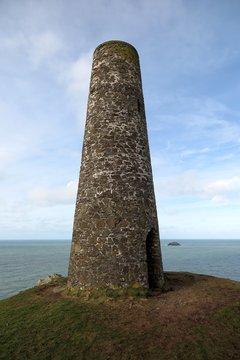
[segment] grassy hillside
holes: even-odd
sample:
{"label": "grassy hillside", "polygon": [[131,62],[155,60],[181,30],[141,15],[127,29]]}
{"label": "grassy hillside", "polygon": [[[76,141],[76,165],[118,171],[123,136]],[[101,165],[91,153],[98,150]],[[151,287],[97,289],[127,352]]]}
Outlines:
{"label": "grassy hillside", "polygon": [[64,292],[64,283],[57,283],[28,290],[8,299],[0,301],[0,360],[10,360],[19,359],[32,360],[83,359],[87,360],[126,359],[136,360],[195,359],[214,359],[224,360],[233,359],[240,360],[240,283],[223,279],[186,273],[166,273],[170,283],[174,290],[163,294],[147,298],[135,296],[122,296],[118,298],[113,294],[114,298],[102,298],[85,300],[79,297],[71,297]]}

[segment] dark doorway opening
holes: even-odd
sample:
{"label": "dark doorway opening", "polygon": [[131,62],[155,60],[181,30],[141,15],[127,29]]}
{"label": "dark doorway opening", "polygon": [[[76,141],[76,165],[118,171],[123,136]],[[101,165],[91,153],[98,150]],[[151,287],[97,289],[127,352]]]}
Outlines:
{"label": "dark doorway opening", "polygon": [[154,229],[151,229],[147,235],[146,242],[147,263],[148,277],[148,281],[149,287],[150,289],[154,289],[158,288],[158,278],[157,274],[159,269],[157,269],[156,254],[154,257],[154,247],[155,237],[155,233]]}

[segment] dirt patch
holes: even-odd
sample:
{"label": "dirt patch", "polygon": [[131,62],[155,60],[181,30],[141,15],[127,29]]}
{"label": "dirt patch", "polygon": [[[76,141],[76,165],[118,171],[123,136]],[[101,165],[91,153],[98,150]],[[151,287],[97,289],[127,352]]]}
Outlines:
{"label": "dirt patch", "polygon": [[[226,279],[216,278],[211,276],[188,273],[167,272],[165,276],[169,286],[170,291],[146,298],[133,298],[131,297],[122,299],[102,301],[101,306],[96,308],[95,312],[88,315],[92,320],[96,317],[103,323],[114,331],[122,331],[130,334],[134,337],[143,337],[140,346],[153,345],[157,342],[159,346],[169,350],[178,343],[182,342],[193,341],[195,336],[194,329],[199,326],[211,326],[213,314],[227,306],[239,301],[240,297],[240,283]],[[50,295],[59,297],[64,296],[63,287],[53,284],[38,292],[46,292]]]}
{"label": "dirt patch", "polygon": [[158,342],[159,345],[165,348],[172,348],[178,342],[193,340],[194,336],[193,329],[199,325],[204,326],[210,325],[212,321],[212,315],[216,312],[240,299],[240,283],[224,279],[215,278],[210,276],[185,273],[166,273],[166,277],[170,285],[173,290],[159,295],[148,298],[136,299],[127,299],[107,302],[102,305],[102,313],[98,314],[102,321],[106,322],[113,330],[117,330],[121,329],[137,336],[145,334],[141,345]]}
{"label": "dirt patch", "polygon": [[226,359],[239,360],[240,346],[240,283],[224,279],[215,278],[210,276],[185,273],[166,273],[166,277],[172,290],[164,293],[149,297],[126,296],[115,298],[102,298],[87,300],[81,297],[71,296],[65,291],[66,281],[53,283],[27,290],[13,297],[0,302],[0,360],[16,359],[21,360],[25,359],[40,360],[52,359],[79,360],[109,360],[139,360],[143,359],[152,360],[221,360]]}

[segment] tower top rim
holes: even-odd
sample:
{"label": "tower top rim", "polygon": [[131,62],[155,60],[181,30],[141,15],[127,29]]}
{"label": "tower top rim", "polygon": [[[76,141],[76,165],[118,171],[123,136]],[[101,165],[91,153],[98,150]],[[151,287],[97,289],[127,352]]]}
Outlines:
{"label": "tower top rim", "polygon": [[127,42],[119,40],[110,40],[102,43],[97,46],[94,51],[94,54],[102,48],[104,47],[108,47],[111,48],[113,46],[126,47],[126,46],[130,48],[130,49],[134,51],[138,58],[139,58],[138,52],[134,46]]}

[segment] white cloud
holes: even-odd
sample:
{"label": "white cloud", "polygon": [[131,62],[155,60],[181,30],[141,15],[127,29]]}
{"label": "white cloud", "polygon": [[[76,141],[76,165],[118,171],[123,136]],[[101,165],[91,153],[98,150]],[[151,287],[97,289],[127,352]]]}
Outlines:
{"label": "white cloud", "polygon": [[212,200],[213,202],[218,203],[225,203],[227,200],[228,196],[230,196],[234,194],[239,197],[240,193],[240,176],[234,176],[234,177],[226,179],[217,180],[209,183],[204,186],[203,191],[203,195]]}
{"label": "white cloud", "polygon": [[12,164],[16,163],[20,158],[26,154],[26,146],[22,143],[10,143],[12,144],[2,142],[0,145],[0,177],[4,178],[9,172],[9,168]]}
{"label": "white cloud", "polygon": [[[197,6],[180,0],[139,0],[136,5],[134,1],[124,0],[117,2],[91,0],[87,3],[75,0],[69,4],[64,0],[54,1],[25,0],[21,2],[1,1],[0,21],[2,30],[0,35],[1,87],[1,98],[9,104],[7,109],[0,106],[1,135],[0,139],[1,215],[1,230],[4,223],[8,224],[13,237],[21,232],[14,230],[14,223],[22,223],[26,229],[32,226],[32,234],[38,236],[42,227],[49,227],[49,236],[55,236],[58,218],[61,225],[64,218],[70,219],[76,192],[73,184],[55,187],[59,177],[63,184],[77,165],[68,154],[79,149],[74,116],[82,129],[86,114],[88,90],[90,77],[92,49],[101,42],[115,38],[130,42],[138,48],[142,67],[146,104],[151,114],[148,118],[151,144],[155,155],[152,159],[155,175],[165,174],[166,178],[156,179],[156,188],[161,198],[160,209],[166,208],[165,216],[169,215],[169,225],[185,210],[186,218],[181,217],[181,226],[185,226],[182,236],[194,222],[194,208],[198,212],[201,205],[204,216],[210,220],[210,212],[229,211],[228,221],[232,228],[239,223],[231,208],[233,200],[239,207],[239,175],[238,166],[240,135],[238,94],[239,90],[235,74],[239,57],[237,42],[239,22],[233,6],[227,20],[222,5],[214,12],[208,10],[208,2],[200,2]],[[197,236],[203,222],[195,225],[192,236]],[[154,95],[159,97],[157,104],[153,104]],[[45,187],[34,188],[37,183]],[[222,99],[220,103],[212,99]],[[209,220],[208,231],[212,227]],[[154,131],[156,124],[159,132]],[[230,206],[218,207],[230,203]]]}
{"label": "white cloud", "polygon": [[0,221],[1,233],[0,238],[5,240],[6,239],[49,239],[57,238],[55,239],[69,238],[71,237],[73,217],[74,206],[70,205],[61,206],[61,204],[53,208],[37,206],[35,204],[31,204],[25,201],[13,201],[4,206],[5,202],[2,202],[3,205],[0,209]]}
{"label": "white cloud", "polygon": [[[156,107],[153,115],[154,123],[150,128],[152,132],[159,132],[159,139],[161,139],[161,147],[164,143],[167,153],[177,152],[177,156],[186,157],[191,155],[195,156],[202,155],[207,155],[207,153],[222,149],[229,144],[238,146],[240,137],[240,124],[238,120],[240,115],[239,111],[233,111],[225,105],[207,98],[198,98],[184,97],[180,94],[177,96],[169,97],[159,100],[159,105],[156,101],[154,105]],[[167,147],[165,143],[171,141],[171,147]]]}
{"label": "white cloud", "polygon": [[158,195],[166,197],[191,197],[196,203],[200,200],[204,200],[209,201],[214,204],[222,205],[226,205],[232,200],[236,201],[240,201],[240,176],[234,176],[229,178],[223,179],[212,180],[208,178],[206,174],[202,174],[192,171],[188,171],[180,175],[162,180],[156,183],[156,190]]}
{"label": "white cloud", "polygon": [[22,47],[26,47],[27,45],[27,40],[23,33],[19,32],[15,34],[13,35],[15,36],[7,37],[2,37],[0,43],[0,49],[3,49],[4,51],[9,50],[17,50]]}
{"label": "white cloud", "polygon": [[66,89],[67,98],[71,106],[77,114],[78,122],[82,127],[85,122],[88,96],[90,80],[92,60],[92,50],[83,54],[75,61],[69,64],[65,64],[65,70],[59,74],[59,79],[64,85]]}
{"label": "white cloud", "polygon": [[10,99],[8,104],[6,101],[0,101],[0,120],[1,124],[0,141],[0,174],[5,175],[11,171],[19,163],[25,158],[30,157],[39,152],[38,146],[43,132],[43,124],[37,121],[33,121],[31,116],[22,110],[21,106]]}
{"label": "white cloud", "polygon": [[183,150],[180,154],[181,157],[185,157],[193,155],[196,155],[208,153],[211,150],[207,147],[205,147],[201,149],[193,149]]}
{"label": "white cloud", "polygon": [[28,52],[31,60],[35,66],[39,66],[40,64],[49,60],[55,55],[62,49],[63,45],[61,41],[57,35],[50,31],[47,31],[33,35],[29,36],[28,43],[29,47]]}
{"label": "white cloud", "polygon": [[180,175],[173,177],[161,180],[156,182],[156,190],[160,195],[165,196],[175,197],[176,196],[194,196],[198,194],[199,194],[199,180],[196,173],[192,171],[187,171]]}
{"label": "white cloud", "polygon": [[76,198],[76,197],[78,182],[79,181],[75,180],[67,183],[66,186],[59,187],[54,189],[50,189],[42,187],[36,188],[29,192],[28,196],[28,200],[33,204],[39,206],[45,207],[59,205],[73,204]]}
{"label": "white cloud", "polygon": [[29,34],[21,32],[18,32],[12,36],[8,36],[1,38],[0,47],[3,51],[14,51],[18,56],[21,54],[27,57],[30,62],[34,67],[38,67],[44,63],[48,62],[63,48],[63,44],[59,36],[50,30],[46,30],[48,31],[33,33],[35,34]]}

